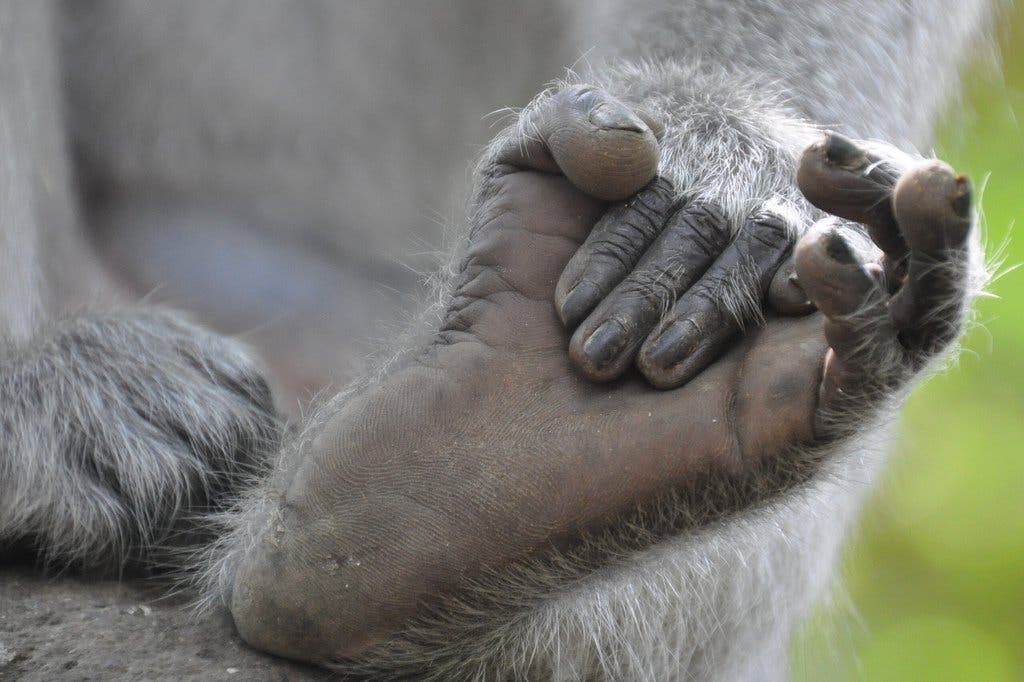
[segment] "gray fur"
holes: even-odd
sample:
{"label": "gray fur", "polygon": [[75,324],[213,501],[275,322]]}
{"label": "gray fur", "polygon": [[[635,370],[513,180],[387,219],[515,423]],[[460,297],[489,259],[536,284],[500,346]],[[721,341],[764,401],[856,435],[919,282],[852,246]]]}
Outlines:
{"label": "gray fur", "polygon": [[2,217],[0,236],[0,322],[3,326],[0,354],[0,547],[25,543],[54,569],[73,565],[119,567],[131,560],[152,559],[156,545],[176,542],[183,520],[207,506],[215,506],[275,448],[279,425],[258,365],[245,349],[183,320],[179,315],[145,306],[106,313],[74,313],[85,303],[117,304],[122,297],[97,263],[81,230],[63,133],[53,16],[47,3],[5,3],[0,8],[0,198]]}
{"label": "gray fur", "polygon": [[[52,18],[45,3],[14,3],[0,7],[0,48],[19,57],[0,60],[0,190],[2,200],[0,317],[7,337],[0,379],[4,443],[0,459],[0,542],[28,537],[55,563],[124,562],[165,541],[186,516],[226,505],[224,493],[246,482],[278,433],[268,394],[250,357],[235,344],[165,313],[143,309],[72,317],[61,313],[86,299],[117,300],[118,294],[88,253],[78,208],[107,244],[132,222],[105,223],[106,210],[149,201],[230,216],[257,233],[324,254],[335,267],[360,273],[367,282],[346,293],[365,301],[376,281],[408,291],[413,279],[384,263],[410,246],[406,234],[437,236],[423,213],[445,209],[472,151],[459,145],[486,140],[481,114],[524,99],[574,54],[597,46],[578,76],[652,110],[667,124],[662,169],[683,191],[721,202],[737,226],[745,215],[766,205],[786,215],[796,234],[817,218],[791,186],[795,155],[820,126],[927,150],[939,108],[956,86],[958,64],[986,27],[988,4],[980,0],[842,1],[646,1],[516,5],[514,13],[468,1],[450,16],[435,7],[388,5],[393,27],[373,29],[380,5],[309,3],[295,9],[273,1],[253,12],[247,3],[151,4],[121,0],[60,6],[69,126],[83,192],[76,196],[65,147]],[[347,671],[354,675],[561,679],[783,679],[791,630],[826,589],[844,536],[884,460],[901,394],[884,397],[857,432],[826,451],[800,452],[763,477],[733,485],[710,481],[705,495],[683,493],[657,502],[575,550],[489,577]],[[274,516],[273,476],[228,513],[208,517],[225,532],[199,568],[220,597],[240,557]],[[346,327],[324,333],[304,318],[276,337],[259,339],[265,352],[286,354],[300,337],[332,350],[366,329]],[[344,392],[313,413],[280,458],[298,457],[345,397]],[[441,276],[436,300],[405,342],[429,331],[447,305],[447,277]],[[315,366],[326,376],[345,376],[323,355]],[[423,16],[429,16],[436,43],[424,40]],[[529,35],[553,51],[523,49]],[[472,29],[452,17],[482,16]],[[130,282],[144,290],[160,282]]]}
{"label": "gray fur", "polygon": [[905,0],[900,2],[843,0],[796,0],[782,4],[769,0],[742,0],[738,2],[649,0],[626,2],[601,0],[596,11],[579,13],[588,40],[601,47],[597,53],[678,64],[726,74],[717,78],[718,88],[734,81],[755,84],[758,98],[779,97],[801,118],[854,137],[883,139],[902,148],[928,149],[932,143],[932,126],[959,84],[960,68],[967,52],[988,49],[978,38],[989,30],[994,3],[983,0]]}
{"label": "gray fur", "polygon": [[278,445],[278,425],[269,389],[252,358],[240,347],[188,323],[175,314],[152,308],[78,316],[45,325],[23,345],[3,347],[0,392],[5,418],[0,425],[0,539],[27,541],[38,548],[43,558],[54,565],[121,566],[125,561],[150,558],[156,549],[176,543],[172,534],[201,510],[213,511],[265,468],[267,457]]}

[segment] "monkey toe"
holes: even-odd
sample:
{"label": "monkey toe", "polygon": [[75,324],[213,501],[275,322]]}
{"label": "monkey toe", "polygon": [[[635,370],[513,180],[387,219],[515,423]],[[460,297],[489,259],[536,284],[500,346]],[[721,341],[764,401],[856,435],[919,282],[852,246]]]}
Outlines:
{"label": "monkey toe", "polygon": [[852,396],[857,396],[870,385],[900,368],[901,360],[892,323],[887,308],[887,296],[881,282],[881,273],[877,264],[864,262],[850,245],[840,226],[829,219],[815,225],[797,244],[794,261],[801,283],[808,296],[825,316],[824,333],[830,349],[826,357],[821,387],[820,404],[826,410],[833,409]]}
{"label": "monkey toe", "polygon": [[[442,332],[449,341],[466,331],[491,346],[527,343],[534,346],[562,343],[562,329],[548,325],[555,284],[571,256],[587,238],[605,207],[603,200],[618,200],[642,190],[637,208],[624,209],[634,221],[648,219],[651,236],[661,228],[658,216],[672,200],[671,184],[654,180],[658,159],[658,140],[646,120],[653,120],[597,88],[580,85],[545,94],[526,109],[516,123],[499,136],[482,166],[475,201],[474,226],[464,267],[442,324]],[[563,314],[582,315],[592,303],[588,290],[615,285],[607,269],[582,274],[575,291],[563,294]],[[554,216],[572,215],[572,220],[552,220]],[[639,209],[645,198],[651,206]]]}
{"label": "monkey toe", "polygon": [[[556,305],[567,328],[576,327],[569,348],[571,361],[586,378],[600,382],[619,378],[634,364],[653,386],[668,389],[685,384],[725,351],[744,328],[763,322],[763,305],[773,277],[789,253],[797,228],[775,211],[762,210],[749,217],[735,237],[730,237],[728,222],[720,208],[708,202],[672,202],[672,187],[661,177],[627,203],[608,212],[568,264],[556,289]],[[808,312],[809,305],[793,313]]]}
{"label": "monkey toe", "polygon": [[769,285],[767,301],[773,311],[784,316],[799,316],[808,314],[814,311],[814,306],[807,296],[799,280],[792,254],[778,268]]}
{"label": "monkey toe", "polygon": [[899,279],[905,270],[905,263],[908,247],[893,215],[892,194],[896,183],[908,163],[907,159],[894,149],[887,149],[884,154],[834,132],[830,132],[805,150],[798,165],[797,184],[807,200],[827,213],[865,225],[872,239],[885,254],[885,267],[894,281]]}
{"label": "monkey toe", "polygon": [[575,329],[607,295],[631,272],[645,252],[663,230],[678,203],[674,188],[668,179],[659,177],[655,179],[629,200],[608,210],[590,232],[582,246],[575,253],[560,276],[555,293],[556,308],[563,323],[569,329]]}

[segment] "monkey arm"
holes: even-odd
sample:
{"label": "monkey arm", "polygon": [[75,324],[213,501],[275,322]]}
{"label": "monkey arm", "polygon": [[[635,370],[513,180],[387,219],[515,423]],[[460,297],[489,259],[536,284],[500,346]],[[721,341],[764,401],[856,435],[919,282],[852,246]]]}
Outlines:
{"label": "monkey arm", "polygon": [[[968,53],[990,28],[995,4],[986,0],[917,0],[895,3],[884,0],[837,0],[826,3],[808,0],[779,3],[751,0],[722,3],[715,0],[607,0],[597,3],[575,4],[578,45],[594,48],[588,57],[598,71],[607,70],[601,59],[622,60],[646,71],[647,77],[633,78],[621,87],[637,93],[671,98],[678,86],[664,81],[664,75],[677,68],[692,72],[699,82],[685,90],[706,93],[713,103],[724,89],[736,90],[755,100],[780,96],[787,110],[804,119],[852,136],[881,139],[928,148],[936,114],[959,86],[959,71]],[[723,104],[734,102],[729,98],[717,100]],[[732,110],[742,117],[744,107]]]}

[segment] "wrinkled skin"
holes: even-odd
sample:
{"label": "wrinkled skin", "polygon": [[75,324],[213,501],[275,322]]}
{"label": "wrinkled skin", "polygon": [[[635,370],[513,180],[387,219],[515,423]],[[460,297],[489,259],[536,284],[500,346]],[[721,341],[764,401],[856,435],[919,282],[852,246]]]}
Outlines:
{"label": "wrinkled skin", "polygon": [[[825,412],[866,408],[879,369],[897,383],[950,339],[934,342],[922,322],[935,321],[934,289],[962,294],[956,266],[932,276],[912,263],[938,259],[959,263],[970,225],[967,184],[942,164],[928,162],[903,176],[893,202],[895,219],[911,252],[910,276],[896,295],[905,302],[891,316],[881,266],[863,266],[838,231],[825,223],[811,230],[795,249],[795,267],[802,289],[822,312],[788,318],[769,313],[765,325],[751,329],[694,378],[671,390],[658,390],[627,364],[595,384],[585,361],[586,342],[567,354],[573,325],[581,320],[555,304],[559,277],[609,206],[602,199],[626,197],[652,181],[658,156],[655,134],[642,116],[598,91],[558,98],[535,113],[539,137],[524,142],[512,134],[481,173],[468,250],[442,328],[419,354],[343,405],[287,477],[277,512],[238,570],[230,605],[239,631],[251,645],[285,656],[321,662],[355,657],[396,632],[425,605],[457,591],[461,582],[569,542],[631,507],[707,475],[738,476],[798,445],[830,437],[822,417]],[[832,160],[836,139],[824,139],[803,161],[818,173],[807,184],[822,183],[855,171]],[[868,347],[886,346],[902,366],[866,367],[879,354],[862,352]],[[765,289],[787,248],[779,248],[761,284]],[[938,327],[956,326],[951,311]]]}

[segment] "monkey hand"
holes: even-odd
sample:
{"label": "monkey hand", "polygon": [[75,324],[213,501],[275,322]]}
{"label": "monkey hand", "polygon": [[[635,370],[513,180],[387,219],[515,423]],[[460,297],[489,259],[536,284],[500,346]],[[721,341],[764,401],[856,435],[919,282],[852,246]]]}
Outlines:
{"label": "monkey hand", "polygon": [[[772,195],[744,218],[739,232],[732,231],[726,197],[721,202],[678,192],[664,176],[657,177],[636,194],[607,210],[560,276],[555,297],[560,318],[572,333],[569,358],[585,377],[600,382],[618,379],[634,367],[654,386],[667,389],[680,386],[700,373],[751,329],[784,315],[807,315],[816,309],[843,318],[826,324],[831,349],[825,377],[825,409],[843,401],[849,411],[858,401],[836,384],[859,384],[859,394],[872,390],[890,392],[958,336],[969,297],[980,285],[969,280],[970,184],[938,161],[920,161],[881,143],[859,143],[834,133],[818,134],[794,167],[791,180],[779,183],[773,193],[751,178],[744,197]],[[604,101],[598,109],[633,117],[634,125],[660,137],[662,167],[678,163],[682,152],[665,148],[674,142],[649,111],[628,105],[602,90],[574,85],[535,105],[523,115],[541,139],[554,136],[563,123],[549,112],[556,102],[580,97]],[[815,252],[849,253],[850,265],[871,275],[874,286],[847,287],[848,301],[837,294],[824,297],[821,256]],[[941,195],[957,199],[956,214],[946,217],[958,226],[931,227],[936,220],[913,219],[910,208]],[[886,331],[857,326],[881,323],[870,304],[891,306],[889,331],[900,343],[867,342]],[[780,145],[773,153],[761,153],[770,177],[789,167]],[[899,178],[905,177],[903,196],[922,183],[931,183],[926,194],[900,202],[893,197]],[[822,413],[816,419],[821,430],[846,423]],[[837,351],[861,354],[854,369],[846,368]],[[937,236],[915,235],[914,231],[937,229]],[[907,217],[900,221],[895,212],[900,204]],[[922,243],[948,237],[954,242]],[[691,168],[681,175],[700,175]]]}
{"label": "monkey hand", "polygon": [[[792,247],[822,214],[800,192],[795,181],[798,154],[821,134],[777,103],[758,95],[758,87],[743,88],[734,78],[718,79],[668,70],[657,77],[635,78],[628,66],[606,72],[607,89],[576,85],[543,94],[524,113],[519,127],[543,134],[560,124],[549,112],[562,99],[580,96],[615,99],[615,105],[660,139],[659,175],[650,184],[606,213],[563,271],[554,295],[560,318],[571,332],[570,357],[580,372],[594,381],[611,381],[634,367],[654,386],[670,389],[689,381],[730,347],[744,331],[763,325],[767,314],[803,315],[814,309],[793,274]],[[905,170],[911,159],[893,150],[885,150],[890,161]]]}

